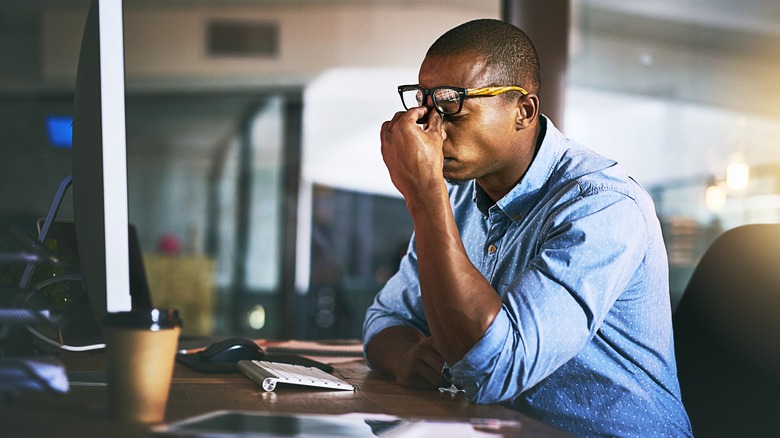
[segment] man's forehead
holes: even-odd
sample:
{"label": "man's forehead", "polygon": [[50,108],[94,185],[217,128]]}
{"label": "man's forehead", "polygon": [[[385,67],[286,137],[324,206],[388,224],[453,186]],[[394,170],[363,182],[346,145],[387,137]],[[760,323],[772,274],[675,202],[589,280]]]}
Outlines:
{"label": "man's forehead", "polygon": [[488,78],[489,69],[483,55],[469,53],[454,55],[429,55],[424,59],[419,72],[419,81],[422,86],[428,87],[449,85],[450,86],[473,87],[482,86]]}

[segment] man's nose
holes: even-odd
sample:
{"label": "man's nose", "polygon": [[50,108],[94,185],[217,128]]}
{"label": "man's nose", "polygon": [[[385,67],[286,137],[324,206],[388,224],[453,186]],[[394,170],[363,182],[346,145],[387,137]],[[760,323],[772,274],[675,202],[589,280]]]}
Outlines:
{"label": "man's nose", "polygon": [[433,99],[431,95],[426,95],[422,105],[428,107],[429,110],[435,110],[434,108],[434,104]]}

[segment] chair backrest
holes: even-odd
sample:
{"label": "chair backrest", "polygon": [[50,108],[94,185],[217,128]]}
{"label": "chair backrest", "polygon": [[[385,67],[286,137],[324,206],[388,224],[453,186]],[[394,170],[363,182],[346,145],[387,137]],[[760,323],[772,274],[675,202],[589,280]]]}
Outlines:
{"label": "chair backrest", "polygon": [[751,224],[728,230],[717,238],[704,254],[695,269],[673,316],[678,371],[683,401],[691,419],[694,435],[698,437],[719,436],[780,436],[780,224]]}

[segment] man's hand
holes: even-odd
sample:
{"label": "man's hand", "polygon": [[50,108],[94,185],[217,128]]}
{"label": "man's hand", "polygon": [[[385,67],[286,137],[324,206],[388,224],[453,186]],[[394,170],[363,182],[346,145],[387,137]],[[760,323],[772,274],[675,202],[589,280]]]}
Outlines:
{"label": "man's hand", "polygon": [[408,327],[391,327],[377,334],[367,346],[367,355],[373,366],[382,372],[395,378],[396,382],[404,386],[421,389],[433,389],[450,386],[441,373],[445,362],[442,356],[435,349],[432,338],[424,336],[416,330]]}
{"label": "man's hand", "polygon": [[[432,185],[443,186],[443,165],[444,161],[442,147],[446,134],[442,126],[442,117],[435,110],[428,115],[429,109],[424,106],[415,108],[405,112],[399,112],[389,121],[383,123],[380,134],[382,155],[392,181],[405,198],[417,198],[421,194],[427,193]],[[417,121],[427,116],[427,123],[423,126],[418,125]]]}
{"label": "man's hand", "polygon": [[399,358],[395,372],[395,378],[398,383],[405,386],[422,389],[435,389],[441,387],[446,387],[450,384],[443,378],[442,371],[445,362],[441,355],[434,349],[433,345],[432,338],[428,337],[410,348]]}

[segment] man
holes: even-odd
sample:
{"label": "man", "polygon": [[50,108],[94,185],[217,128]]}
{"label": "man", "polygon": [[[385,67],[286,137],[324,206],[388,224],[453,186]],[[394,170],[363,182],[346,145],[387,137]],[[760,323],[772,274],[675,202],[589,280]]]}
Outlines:
{"label": "man", "polygon": [[381,150],[393,183],[403,195],[414,224],[414,235],[399,270],[387,283],[368,310],[363,330],[369,364],[407,387],[428,388],[456,385],[475,403],[501,403],[581,436],[689,436],[690,426],[680,398],[672,339],[667,260],[659,224],[650,197],[619,165],[567,139],[540,112],[538,55],[522,30],[497,20],[474,20],[448,31],[431,46],[419,70],[419,85],[398,87],[406,109],[381,126]]}

